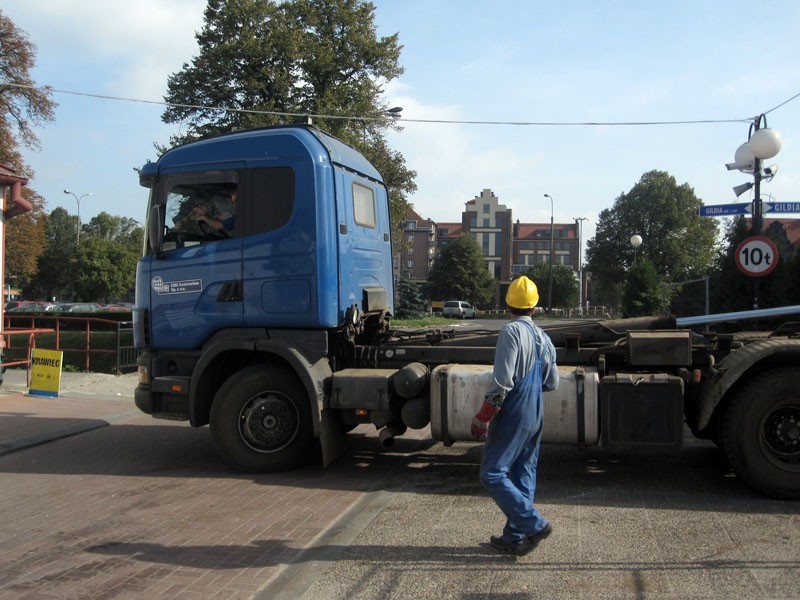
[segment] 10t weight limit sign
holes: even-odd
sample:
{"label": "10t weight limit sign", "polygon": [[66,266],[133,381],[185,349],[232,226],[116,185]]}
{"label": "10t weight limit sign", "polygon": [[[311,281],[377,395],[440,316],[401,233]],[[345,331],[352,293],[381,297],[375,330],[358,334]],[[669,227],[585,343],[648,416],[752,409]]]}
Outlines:
{"label": "10t weight limit sign", "polygon": [[779,258],[777,246],[770,239],[760,236],[754,236],[745,239],[738,246],[736,250],[736,263],[738,268],[745,274],[752,277],[762,277],[767,275],[773,271],[777,265]]}

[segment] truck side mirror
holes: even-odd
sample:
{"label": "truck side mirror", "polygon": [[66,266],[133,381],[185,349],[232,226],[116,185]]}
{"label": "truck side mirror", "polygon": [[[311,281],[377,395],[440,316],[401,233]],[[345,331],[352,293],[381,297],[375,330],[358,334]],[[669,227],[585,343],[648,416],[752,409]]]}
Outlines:
{"label": "truck side mirror", "polygon": [[163,225],[161,221],[161,213],[159,206],[155,205],[151,207],[148,223],[148,238],[149,244],[152,250],[157,253],[160,253],[161,246],[163,235]]}

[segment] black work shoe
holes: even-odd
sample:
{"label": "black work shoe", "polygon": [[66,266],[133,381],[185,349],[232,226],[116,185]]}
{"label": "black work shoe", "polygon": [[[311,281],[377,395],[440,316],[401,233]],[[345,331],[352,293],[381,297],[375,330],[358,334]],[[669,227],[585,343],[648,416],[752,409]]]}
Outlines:
{"label": "black work shoe", "polygon": [[490,545],[496,549],[505,552],[513,554],[517,556],[524,556],[533,550],[541,540],[549,536],[552,532],[552,526],[548,523],[540,532],[527,536],[522,540],[515,542],[508,542],[504,540],[502,536],[491,536],[490,541]]}
{"label": "black work shoe", "polygon": [[535,547],[542,540],[546,538],[551,534],[553,529],[549,522],[545,527],[537,533],[529,536],[526,538],[533,541]]}

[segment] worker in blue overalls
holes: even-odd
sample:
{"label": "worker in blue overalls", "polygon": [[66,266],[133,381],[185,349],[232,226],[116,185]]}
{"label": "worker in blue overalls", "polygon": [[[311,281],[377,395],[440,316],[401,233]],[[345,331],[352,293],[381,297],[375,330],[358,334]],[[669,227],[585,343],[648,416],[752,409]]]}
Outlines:
{"label": "worker in blue overalls", "polygon": [[555,350],[549,337],[533,323],[531,316],[539,298],[537,287],[529,278],[523,276],[511,282],[506,297],[506,302],[514,318],[500,330],[496,348],[493,371],[493,382],[485,397],[482,407],[473,419],[472,434],[479,439],[486,437],[479,479],[507,518],[502,535],[490,537],[490,544],[498,550],[518,555],[527,554],[552,532],[552,527],[534,505],[537,464],[543,425],[542,391],[557,389],[559,381]]}

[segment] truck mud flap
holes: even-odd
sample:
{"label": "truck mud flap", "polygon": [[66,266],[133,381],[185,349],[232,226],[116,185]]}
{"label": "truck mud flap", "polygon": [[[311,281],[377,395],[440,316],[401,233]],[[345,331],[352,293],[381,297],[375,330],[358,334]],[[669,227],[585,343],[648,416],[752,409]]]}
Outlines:
{"label": "truck mud flap", "polygon": [[321,415],[320,430],[320,442],[322,453],[322,463],[323,467],[327,467],[346,452],[348,447],[345,433],[337,416],[328,410],[323,410]]}

